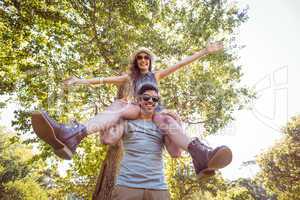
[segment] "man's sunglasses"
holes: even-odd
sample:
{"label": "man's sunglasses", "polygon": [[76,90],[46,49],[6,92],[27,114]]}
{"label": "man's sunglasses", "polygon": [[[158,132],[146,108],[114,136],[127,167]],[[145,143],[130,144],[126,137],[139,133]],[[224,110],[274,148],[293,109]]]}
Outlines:
{"label": "man's sunglasses", "polygon": [[139,55],[136,56],[137,60],[142,60],[142,59],[146,60],[150,60],[150,56],[146,55],[145,56]]}
{"label": "man's sunglasses", "polygon": [[145,101],[150,101],[151,98],[153,100],[151,101],[155,103],[159,102],[160,98],[157,96],[152,96],[145,94],[144,94],[140,96],[141,99]]}

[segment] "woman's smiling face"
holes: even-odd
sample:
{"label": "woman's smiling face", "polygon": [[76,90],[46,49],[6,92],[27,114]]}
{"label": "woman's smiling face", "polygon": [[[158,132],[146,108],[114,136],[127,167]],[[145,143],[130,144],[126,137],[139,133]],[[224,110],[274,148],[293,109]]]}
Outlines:
{"label": "woman's smiling face", "polygon": [[149,71],[150,63],[150,56],[146,53],[143,52],[139,53],[136,57],[136,58],[139,70],[142,72],[147,72]]}

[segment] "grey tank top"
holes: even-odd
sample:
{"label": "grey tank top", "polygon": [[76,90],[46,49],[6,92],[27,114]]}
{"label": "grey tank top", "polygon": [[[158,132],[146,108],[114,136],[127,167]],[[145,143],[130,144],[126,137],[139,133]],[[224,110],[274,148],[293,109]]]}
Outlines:
{"label": "grey tank top", "polygon": [[163,160],[162,156],[163,146],[163,137],[156,125],[152,121],[136,120],[129,120],[127,128],[123,136],[124,155],[120,165],[120,169],[116,184],[122,186],[136,188],[163,190],[167,190],[167,185],[165,181],[164,172]]}

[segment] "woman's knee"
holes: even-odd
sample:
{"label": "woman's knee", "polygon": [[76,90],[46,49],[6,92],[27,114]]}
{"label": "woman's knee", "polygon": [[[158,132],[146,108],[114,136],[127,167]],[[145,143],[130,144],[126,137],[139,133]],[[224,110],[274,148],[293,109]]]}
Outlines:
{"label": "woman's knee", "polygon": [[118,119],[121,119],[123,116],[127,106],[130,104],[124,101],[118,100],[117,100],[111,104],[111,105],[106,108],[106,110],[101,114],[106,114],[110,115],[117,116]]}
{"label": "woman's knee", "polygon": [[120,100],[115,100],[117,101],[114,101],[111,105],[107,107],[107,110],[119,110],[121,108],[126,107],[124,106],[128,105],[128,103],[124,101]]}

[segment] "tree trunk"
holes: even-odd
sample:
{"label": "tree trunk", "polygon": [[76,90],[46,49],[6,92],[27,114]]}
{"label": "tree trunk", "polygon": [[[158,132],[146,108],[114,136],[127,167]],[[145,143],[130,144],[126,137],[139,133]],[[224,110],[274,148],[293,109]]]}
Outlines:
{"label": "tree trunk", "polygon": [[118,144],[109,147],[106,157],[103,163],[102,164],[99,175],[97,181],[96,188],[93,195],[93,200],[110,200],[111,198],[112,191],[115,184],[116,176],[122,155],[122,141],[119,141]]}
{"label": "tree trunk", "polygon": [[[123,155],[122,140],[121,140],[115,145],[109,146],[104,162],[103,162],[99,173],[95,190],[93,194],[93,196],[92,200],[111,200],[111,196],[113,188],[115,184],[117,171],[118,171],[119,165]],[[121,99],[128,91],[130,86],[130,82],[128,82],[122,86],[118,87],[118,92],[116,97],[117,99]]]}

